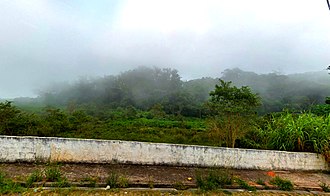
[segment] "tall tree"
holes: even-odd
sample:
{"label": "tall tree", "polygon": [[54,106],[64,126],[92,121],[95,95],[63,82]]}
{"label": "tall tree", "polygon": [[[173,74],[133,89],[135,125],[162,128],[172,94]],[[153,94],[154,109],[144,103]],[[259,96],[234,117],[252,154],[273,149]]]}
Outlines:
{"label": "tall tree", "polygon": [[230,82],[226,82],[220,79],[220,84],[215,86],[215,90],[210,92],[211,100],[207,103],[213,115],[209,121],[209,125],[211,130],[211,136],[214,138],[220,139],[220,143],[225,142],[226,147],[234,147],[236,139],[238,139],[244,135],[250,126],[252,117],[255,115],[255,110],[260,104],[260,97],[256,94],[252,93],[249,87],[245,86],[238,88],[236,86],[232,86]]}

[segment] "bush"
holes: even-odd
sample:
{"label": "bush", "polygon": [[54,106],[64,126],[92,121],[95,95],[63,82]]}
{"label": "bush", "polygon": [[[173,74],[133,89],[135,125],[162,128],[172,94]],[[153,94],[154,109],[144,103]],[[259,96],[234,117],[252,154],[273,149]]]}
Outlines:
{"label": "bush", "polygon": [[227,172],[222,170],[209,170],[207,174],[208,175],[203,175],[199,170],[196,174],[196,181],[197,185],[200,189],[205,191],[212,190],[220,189],[224,187],[226,185],[230,185],[233,183],[233,179],[231,175]]}
{"label": "bush", "polygon": [[270,183],[279,187],[280,190],[288,191],[292,191],[293,189],[293,185],[291,181],[289,180],[283,179],[277,176],[275,178],[271,179]]}
{"label": "bush", "polygon": [[128,187],[129,183],[128,179],[125,176],[121,176],[117,173],[112,171],[112,173],[111,171],[106,179],[106,184],[110,186],[110,188],[123,188]]}
{"label": "bush", "polygon": [[20,184],[16,183],[9,179],[6,179],[4,173],[0,171],[0,194],[10,194],[23,192],[25,190]]}
{"label": "bush", "polygon": [[39,182],[43,180],[43,173],[41,171],[37,170],[35,171],[31,174],[30,175],[27,179],[26,182],[26,187],[31,187],[31,185],[35,182]]}
{"label": "bush", "polygon": [[256,191],[256,187],[251,186],[245,181],[239,178],[237,178],[236,177],[235,182],[239,184],[241,188],[243,188],[249,191]]}
{"label": "bush", "polygon": [[61,172],[59,168],[55,166],[52,166],[45,169],[45,176],[47,181],[56,182],[58,182],[62,180],[62,176]]}
{"label": "bush", "polygon": [[310,113],[294,114],[287,112],[277,116],[273,116],[268,122],[268,124],[266,127],[265,142],[268,143],[268,148],[273,149],[279,150],[296,151],[303,151],[321,153],[325,155],[329,153],[330,145],[330,115],[325,117],[321,116],[317,116]]}

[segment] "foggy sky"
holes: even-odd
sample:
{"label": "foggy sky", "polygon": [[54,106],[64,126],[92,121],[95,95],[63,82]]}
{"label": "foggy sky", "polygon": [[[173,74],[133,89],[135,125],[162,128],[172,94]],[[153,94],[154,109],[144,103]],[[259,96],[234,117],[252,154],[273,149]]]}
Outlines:
{"label": "foggy sky", "polygon": [[0,98],[6,98],[24,96],[35,96],[38,89],[49,83],[56,81],[71,81],[87,75],[94,76],[115,75],[142,65],[175,68],[184,79],[191,79],[206,76],[219,77],[226,68],[238,67],[244,70],[260,73],[277,72],[288,73],[324,70],[330,63],[330,13],[324,0],[178,0],[100,0],[96,1],[84,0],[0,0]]}

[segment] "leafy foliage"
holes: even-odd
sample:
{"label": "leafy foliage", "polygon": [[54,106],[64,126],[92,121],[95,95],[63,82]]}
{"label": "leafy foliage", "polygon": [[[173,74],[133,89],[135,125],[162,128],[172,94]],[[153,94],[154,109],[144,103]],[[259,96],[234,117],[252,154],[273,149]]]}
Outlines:
{"label": "leafy foliage", "polygon": [[280,190],[288,191],[292,191],[293,189],[293,185],[291,181],[286,179],[283,179],[277,176],[275,177],[272,179],[271,179],[270,183],[279,187]]}
{"label": "leafy foliage", "polygon": [[210,92],[211,100],[207,103],[214,116],[209,120],[209,124],[211,132],[211,137],[220,139],[220,141],[225,141],[225,145],[228,147],[235,147],[236,140],[243,137],[248,129],[252,126],[253,122],[251,120],[255,114],[254,110],[260,105],[260,99],[257,95],[252,93],[248,87],[244,87],[238,88],[235,86],[231,86],[231,82],[226,82],[220,79],[220,85],[215,85],[215,90]]}
{"label": "leafy foliage", "polygon": [[28,177],[26,181],[26,185],[27,187],[31,187],[31,185],[35,182],[39,182],[43,180],[43,172],[38,170],[34,171],[32,174],[31,173]]}
{"label": "leafy foliage", "polygon": [[204,190],[204,191],[220,189],[224,187],[226,185],[230,185],[234,182],[233,181],[232,175],[231,175],[227,172],[223,170],[219,170],[213,169],[214,170],[209,170],[207,174],[206,175],[199,171],[196,174],[196,183],[199,189]]}
{"label": "leafy foliage", "polygon": [[249,191],[256,191],[256,187],[252,186],[251,186],[245,181],[239,178],[236,178],[235,181],[237,183],[242,187],[240,188],[243,188]]}
{"label": "leafy foliage", "polygon": [[[109,108],[114,109],[118,107],[126,107],[130,105],[138,109],[147,110],[157,104],[161,104],[164,110],[168,114],[172,114],[193,117],[205,117],[208,111],[203,106],[209,97],[209,92],[213,89],[218,80],[217,78],[203,78],[186,81],[181,80],[177,70],[168,68],[161,69],[156,67],[152,68],[144,67],[140,67],[135,69],[127,71],[115,76],[106,76],[98,78],[94,78],[82,77],[74,83],[60,83],[50,86],[46,89],[41,90],[40,96],[35,100],[31,100],[19,98],[14,100],[21,106],[29,111],[36,110],[23,103],[31,103],[36,104],[40,109],[40,103],[63,108],[68,106],[73,107],[79,107],[89,105],[93,105],[99,108]],[[324,103],[324,98],[330,95],[330,78],[326,72],[284,75],[279,73],[259,74],[248,72],[236,68],[224,70],[221,79],[225,81],[232,81],[232,84],[238,87],[245,86],[251,87],[252,91],[259,94],[262,99],[262,105],[258,109],[258,113],[263,114],[274,112],[279,112],[285,109],[296,111],[308,110],[311,105],[320,104]]]}
{"label": "leafy foliage", "polygon": [[305,151],[321,153],[326,154],[324,155],[329,156],[330,142],[330,116],[317,116],[313,114],[309,113],[297,114],[293,114],[288,112],[284,112],[277,116],[272,116],[267,125],[264,131],[265,139],[265,143],[267,143],[270,149],[274,149],[292,151]]}
{"label": "leafy foliage", "polygon": [[124,176],[120,175],[117,173],[113,171],[112,172],[111,171],[106,179],[106,184],[110,186],[110,188],[124,188],[128,187],[129,183],[128,179]]}
{"label": "leafy foliage", "polygon": [[0,171],[0,194],[9,194],[20,193],[24,191],[25,189],[18,183],[14,182],[10,179],[7,179],[4,173]]}

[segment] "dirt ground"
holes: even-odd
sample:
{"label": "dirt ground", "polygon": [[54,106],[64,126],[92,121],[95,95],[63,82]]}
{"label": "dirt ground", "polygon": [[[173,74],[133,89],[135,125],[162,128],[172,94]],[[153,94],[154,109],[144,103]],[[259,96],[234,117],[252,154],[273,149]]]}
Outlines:
{"label": "dirt ground", "polygon": [[[152,183],[156,185],[159,184],[170,184],[181,183],[192,186],[195,186],[195,176],[197,171],[202,172],[207,172],[208,168],[186,167],[156,166],[128,165],[110,164],[58,164],[59,167],[63,175],[71,182],[81,182],[89,178],[95,179],[97,183],[104,183],[110,172],[115,172],[128,178],[129,182],[133,184],[148,184]],[[261,180],[267,183],[272,178],[269,173],[272,173],[279,177],[287,179],[294,183],[295,188],[299,188],[303,189],[307,187],[319,190],[320,188],[319,184],[324,183],[330,185],[330,176],[329,172],[312,172],[290,171],[272,171],[250,170],[242,170],[228,169],[227,172],[246,181],[251,185],[257,185],[256,181]],[[24,163],[6,164],[2,163],[0,166],[0,171],[4,172],[6,176],[17,181],[25,181],[27,177],[35,170],[42,170],[50,166],[43,164],[32,164]]]}

